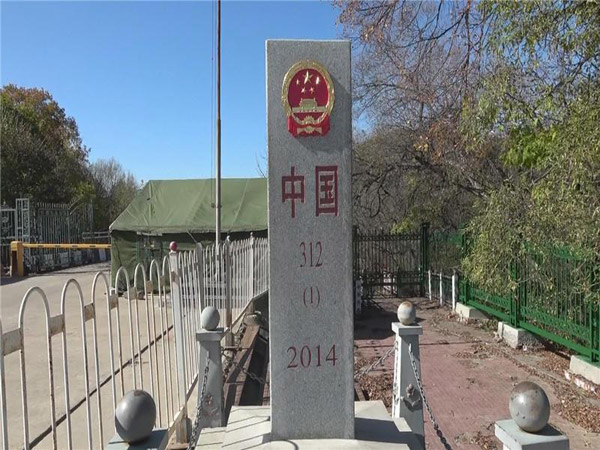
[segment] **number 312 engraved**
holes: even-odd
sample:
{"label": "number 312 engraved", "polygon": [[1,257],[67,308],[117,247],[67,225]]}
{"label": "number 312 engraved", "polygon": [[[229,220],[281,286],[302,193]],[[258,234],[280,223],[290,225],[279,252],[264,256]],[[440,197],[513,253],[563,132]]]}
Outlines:
{"label": "number 312 engraved", "polygon": [[309,242],[310,243],[302,242],[300,243],[300,247],[302,251],[302,255],[303,261],[300,267],[318,267],[322,266],[321,255],[322,257],[322,245],[320,241],[315,242],[317,243]]}

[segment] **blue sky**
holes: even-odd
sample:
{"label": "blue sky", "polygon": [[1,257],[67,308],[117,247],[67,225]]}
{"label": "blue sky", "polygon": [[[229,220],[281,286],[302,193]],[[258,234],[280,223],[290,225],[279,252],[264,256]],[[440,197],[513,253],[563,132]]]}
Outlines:
{"label": "blue sky", "polygon": [[[39,87],[48,90],[69,115],[76,118],[84,144],[91,148],[90,161],[113,156],[140,179],[203,178],[214,176],[214,153],[211,111],[212,47],[214,27],[212,2],[207,1],[161,2],[1,2],[1,82],[27,87]],[[296,2],[222,1],[222,173],[224,177],[258,176],[257,161],[264,167],[266,150],[264,41],[271,38],[330,39],[339,37],[341,29],[336,23],[337,13],[330,2],[305,0]]]}

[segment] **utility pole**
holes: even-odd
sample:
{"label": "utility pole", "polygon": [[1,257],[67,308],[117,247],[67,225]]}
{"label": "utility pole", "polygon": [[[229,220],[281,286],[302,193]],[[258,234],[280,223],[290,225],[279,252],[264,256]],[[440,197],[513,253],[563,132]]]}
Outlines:
{"label": "utility pole", "polygon": [[219,245],[221,241],[221,133],[220,110],[220,99],[221,57],[221,0],[217,0],[217,62],[216,85],[216,209],[216,237],[215,235],[216,254],[219,254]]}

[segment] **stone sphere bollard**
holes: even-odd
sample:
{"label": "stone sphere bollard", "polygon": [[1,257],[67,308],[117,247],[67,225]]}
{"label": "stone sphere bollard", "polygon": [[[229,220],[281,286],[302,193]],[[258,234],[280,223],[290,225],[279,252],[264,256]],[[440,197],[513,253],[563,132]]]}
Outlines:
{"label": "stone sphere bollard", "polygon": [[126,442],[131,444],[142,441],[149,437],[154,427],[156,419],[156,406],[154,401],[150,394],[142,390],[131,390],[119,401],[115,413],[115,424],[118,435]]}
{"label": "stone sphere bollard", "polygon": [[218,326],[220,319],[220,315],[218,310],[213,306],[208,306],[204,308],[201,314],[201,327],[206,330],[210,331],[214,331]]}
{"label": "stone sphere bollard", "polygon": [[516,385],[512,391],[509,403],[509,409],[512,418],[519,427],[526,432],[535,433],[539,432],[547,425],[550,414],[550,405],[549,400],[544,390],[538,384],[528,381],[524,381]]}
{"label": "stone sphere bollard", "polygon": [[397,315],[400,322],[404,325],[411,325],[415,323],[416,317],[416,309],[412,302],[408,301],[404,301],[404,302],[400,304],[397,311]]}
{"label": "stone sphere bollard", "polygon": [[177,251],[177,249],[178,247],[176,242],[174,241],[172,241],[169,246],[171,252],[172,251]]}

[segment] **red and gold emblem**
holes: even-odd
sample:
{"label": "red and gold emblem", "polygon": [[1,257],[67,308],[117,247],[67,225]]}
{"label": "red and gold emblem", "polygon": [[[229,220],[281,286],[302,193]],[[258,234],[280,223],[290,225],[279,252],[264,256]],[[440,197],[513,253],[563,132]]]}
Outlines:
{"label": "red and gold emblem", "polygon": [[294,136],[306,135],[311,136],[327,134],[330,128],[330,117],[334,102],[334,92],[333,83],[327,70],[319,63],[305,59],[293,65],[284,77],[282,91],[282,104],[288,118],[288,131]]}

